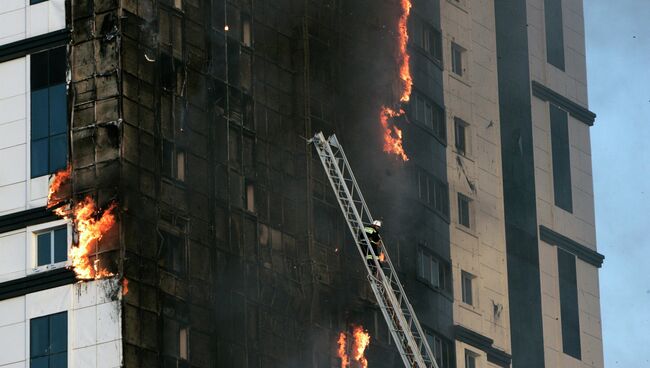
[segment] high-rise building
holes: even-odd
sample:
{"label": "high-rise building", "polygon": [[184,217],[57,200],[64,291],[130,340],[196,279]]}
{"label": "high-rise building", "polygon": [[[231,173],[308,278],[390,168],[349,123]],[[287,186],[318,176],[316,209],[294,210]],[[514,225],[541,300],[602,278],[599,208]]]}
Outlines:
{"label": "high-rise building", "polygon": [[[404,366],[370,289],[363,264],[323,170],[307,140],[317,132],[337,133],[374,217],[383,219],[382,236],[440,368],[603,367],[598,278],[603,258],[596,250],[589,130],[596,116],[588,110],[582,0],[255,0],[1,0],[0,11],[0,367],[231,367],[242,368],[341,367],[337,338],[358,324],[372,336],[366,355],[370,368]],[[48,209],[48,192],[56,186],[55,172],[71,173],[56,193],[63,201]],[[396,112],[385,127],[380,122],[380,111],[389,107]],[[405,59],[414,85],[407,92],[403,67]],[[385,139],[401,140],[403,146],[385,146]],[[394,154],[395,147],[404,148],[404,156]]]}

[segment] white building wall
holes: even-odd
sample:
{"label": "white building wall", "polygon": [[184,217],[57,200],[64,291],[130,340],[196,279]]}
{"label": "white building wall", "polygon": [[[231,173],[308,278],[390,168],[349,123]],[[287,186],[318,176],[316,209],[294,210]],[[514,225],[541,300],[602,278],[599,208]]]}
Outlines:
{"label": "white building wall", "polygon": [[65,0],[50,0],[34,5],[30,5],[30,0],[2,0],[0,3],[0,45],[2,45],[51,32],[65,28]]}
{"label": "white building wall", "polygon": [[0,301],[0,367],[5,368],[29,367],[30,319],[66,311],[68,312],[68,368],[119,368],[122,362],[121,307],[121,288],[117,279],[107,279],[73,284],[50,289],[6,300]]}
{"label": "white building wall", "polygon": [[0,63],[0,111],[3,111],[0,115],[0,216],[32,208],[45,206],[47,199],[49,175],[31,179],[30,170],[30,82],[29,64],[30,56],[24,57]]}
{"label": "white building wall", "polygon": [[[67,266],[65,262],[51,265],[37,267],[36,250],[36,234],[45,230],[61,226],[67,223],[65,220],[58,220],[44,223],[5,233],[0,234],[0,283],[11,280],[20,278],[34,273],[43,272],[55,268]],[[72,239],[72,231],[70,226],[68,226],[68,249],[70,246],[70,239]]]}
{"label": "white building wall", "polygon": [[[549,103],[533,96],[532,105],[535,181],[538,223],[574,240],[591,249],[596,251],[595,221],[589,126],[568,114],[568,121],[573,209],[572,214],[554,205],[554,198]],[[557,254],[556,246],[540,241],[539,245],[545,358],[547,367],[582,368],[600,368],[604,366],[603,360],[601,322],[598,286],[598,269],[594,266],[576,258],[581,347],[582,359],[578,360],[563,353],[562,341]],[[584,25],[582,0],[562,0],[565,60],[565,72],[546,62],[546,49],[544,7],[544,0],[527,0],[528,28],[531,79],[539,82],[581,106],[587,107],[587,93]]]}
{"label": "white building wall", "polygon": [[[493,1],[477,0],[456,1],[452,0],[441,0],[444,67],[444,95],[447,120],[447,157],[451,223],[450,228],[452,271],[454,283],[454,323],[468,328],[494,340],[494,347],[509,353],[511,352],[506,261],[505,234],[498,95],[495,17]],[[460,118],[469,124],[467,132],[467,153],[463,156],[456,151],[455,144],[454,117]],[[469,230],[458,223],[457,192],[472,198],[470,210],[472,226]],[[477,277],[473,281],[474,306],[462,302],[461,274],[463,270]],[[477,366],[488,367],[485,353],[457,340],[456,345],[457,367],[464,367],[464,350],[468,349],[478,354]],[[452,72],[451,53],[452,41],[467,50],[463,54],[463,75],[459,76]],[[473,190],[468,181],[475,185]]]}

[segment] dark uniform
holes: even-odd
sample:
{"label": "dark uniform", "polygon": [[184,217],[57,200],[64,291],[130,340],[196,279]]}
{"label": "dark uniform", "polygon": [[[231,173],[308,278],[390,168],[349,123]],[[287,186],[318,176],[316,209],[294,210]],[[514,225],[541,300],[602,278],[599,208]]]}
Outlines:
{"label": "dark uniform", "polygon": [[[381,251],[381,238],[378,231],[375,226],[365,226],[364,230],[371,244],[369,244],[372,248],[374,252],[376,259],[379,259],[379,255]],[[372,254],[367,254],[366,258],[368,266],[372,269],[375,267],[375,263],[374,263]],[[363,240],[363,234],[360,234],[360,239]]]}

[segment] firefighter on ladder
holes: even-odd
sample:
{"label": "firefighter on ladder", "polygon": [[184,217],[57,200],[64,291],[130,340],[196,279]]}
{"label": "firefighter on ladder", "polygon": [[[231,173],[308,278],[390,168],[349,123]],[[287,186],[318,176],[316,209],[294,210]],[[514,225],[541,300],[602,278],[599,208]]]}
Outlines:
{"label": "firefighter on ladder", "polygon": [[[370,243],[368,246],[371,247],[375,254],[374,258],[378,261],[383,261],[381,255],[382,251],[381,250],[382,242],[381,238],[379,234],[379,229],[381,228],[382,222],[378,220],[374,220],[371,225],[365,226],[363,231],[365,232]],[[369,267],[373,272],[377,272],[373,256],[373,254],[368,250],[366,256],[366,260]],[[359,237],[363,240],[363,234]]]}

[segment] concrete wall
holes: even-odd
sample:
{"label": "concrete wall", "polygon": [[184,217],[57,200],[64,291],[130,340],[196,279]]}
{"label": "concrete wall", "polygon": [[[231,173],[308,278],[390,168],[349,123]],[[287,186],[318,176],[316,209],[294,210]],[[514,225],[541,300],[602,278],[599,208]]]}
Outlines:
{"label": "concrete wall", "polygon": [[[553,176],[549,108],[549,103],[533,96],[532,108],[535,173],[535,184],[537,196],[537,214],[539,223],[596,251],[594,199],[589,126],[570,115],[568,121],[573,209],[570,213],[554,205]],[[576,258],[581,347],[582,357],[580,361],[562,353],[562,342],[557,255],[556,248],[540,240],[539,244],[545,353],[546,365],[550,367],[603,367],[602,330],[600,315],[598,279],[598,269],[593,265]],[[565,56],[565,72],[546,62],[544,0],[527,0],[531,80],[539,82],[582,107],[587,107],[587,91],[584,31],[583,4],[581,0],[562,0],[563,25]]]}
{"label": "concrete wall", "polygon": [[[442,1],[443,52],[445,56],[445,96],[447,115],[447,158],[451,211],[450,219],[454,288],[454,322],[494,340],[494,347],[510,353],[508,294],[501,167],[500,126],[499,121],[494,6],[492,1]],[[467,153],[463,155],[455,149],[454,117],[462,118],[467,124]],[[472,198],[470,213],[471,229],[466,228],[458,223],[458,211],[457,192]],[[463,270],[476,276],[473,283],[475,301],[473,307],[462,302],[461,274]],[[451,69],[451,45],[452,41],[467,50],[463,54],[463,76],[459,77]],[[464,350],[467,344],[456,342],[458,367],[464,367]],[[479,355],[478,364],[486,364],[485,352],[469,347]]]}
{"label": "concrete wall", "polygon": [[122,363],[122,338],[121,329],[122,323],[121,300],[121,289],[116,279],[81,283],[49,289],[6,300],[0,301],[0,367],[7,368],[29,367],[30,319],[66,311],[68,315],[68,368],[119,368]]}

